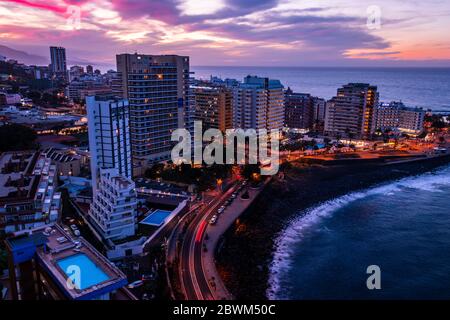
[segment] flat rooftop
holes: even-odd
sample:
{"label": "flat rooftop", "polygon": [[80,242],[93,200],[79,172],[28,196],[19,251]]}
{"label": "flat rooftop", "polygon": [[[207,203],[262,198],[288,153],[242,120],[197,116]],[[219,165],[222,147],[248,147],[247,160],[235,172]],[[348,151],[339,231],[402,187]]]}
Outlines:
{"label": "flat rooftop", "polygon": [[143,178],[139,178],[135,180],[135,183],[137,191],[139,191],[138,189],[144,190],[142,189],[152,190],[158,192],[162,194],[167,194],[178,195],[188,197],[190,196],[190,193],[186,191],[186,188],[181,187],[171,184]]}
{"label": "flat rooftop", "polygon": [[22,152],[11,152],[3,153],[0,157],[0,198],[17,198],[30,197],[32,192],[33,185],[36,178],[33,173],[39,153],[31,151],[24,151]]}
{"label": "flat rooftop", "polygon": [[[31,235],[14,238],[7,240],[11,247],[19,249],[28,243],[36,245],[36,258],[66,297],[73,300],[84,300],[91,299],[103,294],[111,292],[123,287],[127,284],[126,276],[105,257],[101,254],[82,238],[74,239],[60,227],[56,225],[49,227],[33,230]],[[79,278],[75,277],[78,271]],[[73,282],[72,279],[80,279]]]}

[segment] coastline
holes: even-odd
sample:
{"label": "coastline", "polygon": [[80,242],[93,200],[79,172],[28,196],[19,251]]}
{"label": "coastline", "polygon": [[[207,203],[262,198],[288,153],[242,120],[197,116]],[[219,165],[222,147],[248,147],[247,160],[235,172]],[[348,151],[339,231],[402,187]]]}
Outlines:
{"label": "coastline", "polygon": [[272,261],[276,237],[292,219],[298,217],[298,212],[343,195],[356,191],[369,188],[395,180],[428,172],[450,163],[450,159],[446,157],[408,163],[394,164],[386,166],[362,165],[335,167],[326,167],[318,165],[305,165],[300,163],[284,166],[282,169],[285,174],[285,180],[274,179],[260,195],[258,200],[241,216],[239,225],[235,225],[226,232],[222,243],[216,255],[217,267],[228,290],[238,299],[252,300],[257,299],[267,299],[266,293],[269,283],[269,269]]}

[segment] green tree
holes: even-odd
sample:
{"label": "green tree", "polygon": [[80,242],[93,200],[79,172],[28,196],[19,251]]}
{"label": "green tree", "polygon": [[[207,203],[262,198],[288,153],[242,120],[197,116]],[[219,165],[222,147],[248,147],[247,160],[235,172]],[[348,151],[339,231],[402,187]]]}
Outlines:
{"label": "green tree", "polygon": [[37,136],[33,129],[22,125],[14,124],[11,124],[0,127],[0,152],[21,150],[30,149],[35,149],[37,146],[36,142]]}

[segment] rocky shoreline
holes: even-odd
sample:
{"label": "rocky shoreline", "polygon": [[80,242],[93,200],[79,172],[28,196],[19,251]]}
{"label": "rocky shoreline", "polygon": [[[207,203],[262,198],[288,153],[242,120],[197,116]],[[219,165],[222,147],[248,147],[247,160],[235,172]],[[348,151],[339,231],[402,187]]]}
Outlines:
{"label": "rocky shoreline", "polygon": [[232,228],[230,228],[224,236],[222,244],[216,254],[217,267],[229,291],[238,299],[252,300],[259,299],[267,299],[266,292],[268,286],[269,266],[272,261],[274,241],[277,235],[291,219],[297,217],[299,212],[317,204],[357,190],[361,190],[409,176],[421,174],[433,170],[450,162],[449,156],[421,161],[385,166],[369,165],[341,166],[326,166],[308,165],[299,163],[283,166],[284,179],[274,179],[266,188],[259,197]]}

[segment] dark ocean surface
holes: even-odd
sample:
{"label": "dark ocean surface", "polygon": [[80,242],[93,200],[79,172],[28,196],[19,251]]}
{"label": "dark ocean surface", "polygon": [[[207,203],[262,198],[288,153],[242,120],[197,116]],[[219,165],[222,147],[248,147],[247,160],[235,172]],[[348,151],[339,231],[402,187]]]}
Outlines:
{"label": "dark ocean surface", "polygon": [[[298,213],[279,234],[275,241],[273,260],[270,266],[269,287],[266,295],[272,299],[450,299],[450,192],[450,167],[446,166],[434,172],[407,178],[373,188],[348,194],[326,202]],[[381,270],[381,290],[367,290],[366,281],[369,276],[365,271],[369,265],[378,265]]]}

